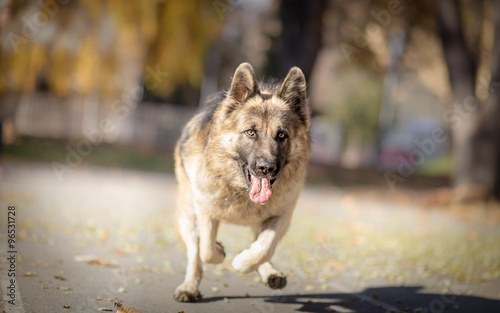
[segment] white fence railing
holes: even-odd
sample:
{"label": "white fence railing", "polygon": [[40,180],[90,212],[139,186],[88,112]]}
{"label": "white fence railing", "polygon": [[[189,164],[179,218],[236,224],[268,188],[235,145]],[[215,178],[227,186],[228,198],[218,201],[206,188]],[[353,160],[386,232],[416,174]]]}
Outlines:
{"label": "white fence railing", "polygon": [[172,149],[180,135],[183,127],[188,120],[195,114],[196,108],[152,103],[129,104],[116,101],[108,104],[99,103],[94,99],[87,97],[73,97],[69,100],[47,94],[33,94],[33,95],[18,97],[15,105],[14,122],[16,134],[33,137],[73,140],[101,140],[105,142],[141,147]]}

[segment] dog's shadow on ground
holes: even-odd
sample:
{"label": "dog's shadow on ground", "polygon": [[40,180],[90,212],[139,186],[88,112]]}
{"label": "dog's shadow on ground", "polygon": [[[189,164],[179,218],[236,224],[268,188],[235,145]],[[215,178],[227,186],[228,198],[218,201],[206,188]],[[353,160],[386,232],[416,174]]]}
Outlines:
{"label": "dog's shadow on ground", "polygon": [[202,299],[202,303],[225,301],[236,301],[240,299],[264,299],[263,303],[255,303],[257,311],[268,312],[275,312],[274,304],[290,304],[298,312],[348,312],[355,313],[368,312],[372,313],[383,312],[410,312],[421,313],[436,312],[469,313],[473,312],[490,313],[500,313],[500,300],[495,300],[473,296],[431,293],[418,293],[423,288],[417,285],[412,287],[389,287],[369,288],[359,293],[325,293],[303,294],[288,294],[269,296],[242,296],[214,297]]}

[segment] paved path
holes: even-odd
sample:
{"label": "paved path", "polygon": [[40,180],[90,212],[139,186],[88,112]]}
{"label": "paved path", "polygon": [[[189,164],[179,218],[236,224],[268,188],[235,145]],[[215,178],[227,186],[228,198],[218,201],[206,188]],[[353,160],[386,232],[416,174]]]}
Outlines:
{"label": "paved path", "polygon": [[[227,253],[226,263],[216,266],[206,265],[201,289],[205,301],[194,304],[176,303],[171,296],[175,288],[182,280],[185,264],[184,249],[175,232],[175,179],[169,175],[80,166],[59,182],[50,165],[14,162],[4,163],[0,190],[1,254],[0,275],[2,307],[5,312],[97,312],[101,308],[113,308],[113,302],[98,300],[98,298],[117,298],[124,305],[145,313],[162,312],[327,312],[500,312],[500,233],[498,213],[487,210],[436,209],[396,204],[390,201],[374,200],[360,192],[350,193],[326,187],[306,188],[301,197],[290,231],[279,247],[273,262],[281,269],[289,274],[288,287],[274,292],[259,282],[256,274],[242,275],[231,270],[230,259],[250,243],[250,232],[244,228],[223,224],[218,238],[224,243]],[[8,248],[8,205],[15,205],[15,246]],[[10,288],[9,269],[15,267],[15,288]],[[16,255],[12,266],[7,258]],[[11,297],[15,297],[15,305],[9,304]]]}

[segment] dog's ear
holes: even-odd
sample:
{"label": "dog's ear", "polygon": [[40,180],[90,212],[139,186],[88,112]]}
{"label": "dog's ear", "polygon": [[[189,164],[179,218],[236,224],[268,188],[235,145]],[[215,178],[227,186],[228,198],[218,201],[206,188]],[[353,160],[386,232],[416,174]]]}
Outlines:
{"label": "dog's ear", "polygon": [[283,82],[278,92],[278,96],[286,102],[290,106],[291,110],[297,114],[303,123],[304,122],[309,128],[310,122],[310,111],[308,103],[307,94],[307,89],[305,77],[302,71],[297,67],[291,68]]}
{"label": "dog's ear", "polygon": [[233,99],[238,103],[242,103],[254,95],[259,93],[259,90],[253,67],[248,63],[241,63],[236,70],[232,81],[228,96]]}

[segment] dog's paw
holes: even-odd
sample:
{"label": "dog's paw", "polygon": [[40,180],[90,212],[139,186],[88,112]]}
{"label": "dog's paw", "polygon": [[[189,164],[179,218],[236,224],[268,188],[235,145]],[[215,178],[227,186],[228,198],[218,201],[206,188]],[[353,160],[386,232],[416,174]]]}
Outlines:
{"label": "dog's paw", "polygon": [[267,281],[267,285],[272,289],[281,289],[285,287],[287,283],[287,279],[285,274],[281,273],[275,273],[277,274],[272,274],[268,277]]}
{"label": "dog's paw", "polygon": [[201,300],[202,296],[199,291],[195,288],[186,288],[186,285],[182,285],[178,286],[174,293],[174,299],[179,302],[196,302]]}
{"label": "dog's paw", "polygon": [[248,273],[253,271],[257,269],[260,264],[257,264],[254,260],[250,251],[248,250],[243,250],[242,252],[235,256],[232,262],[232,264],[233,268],[239,272],[244,273]]}

